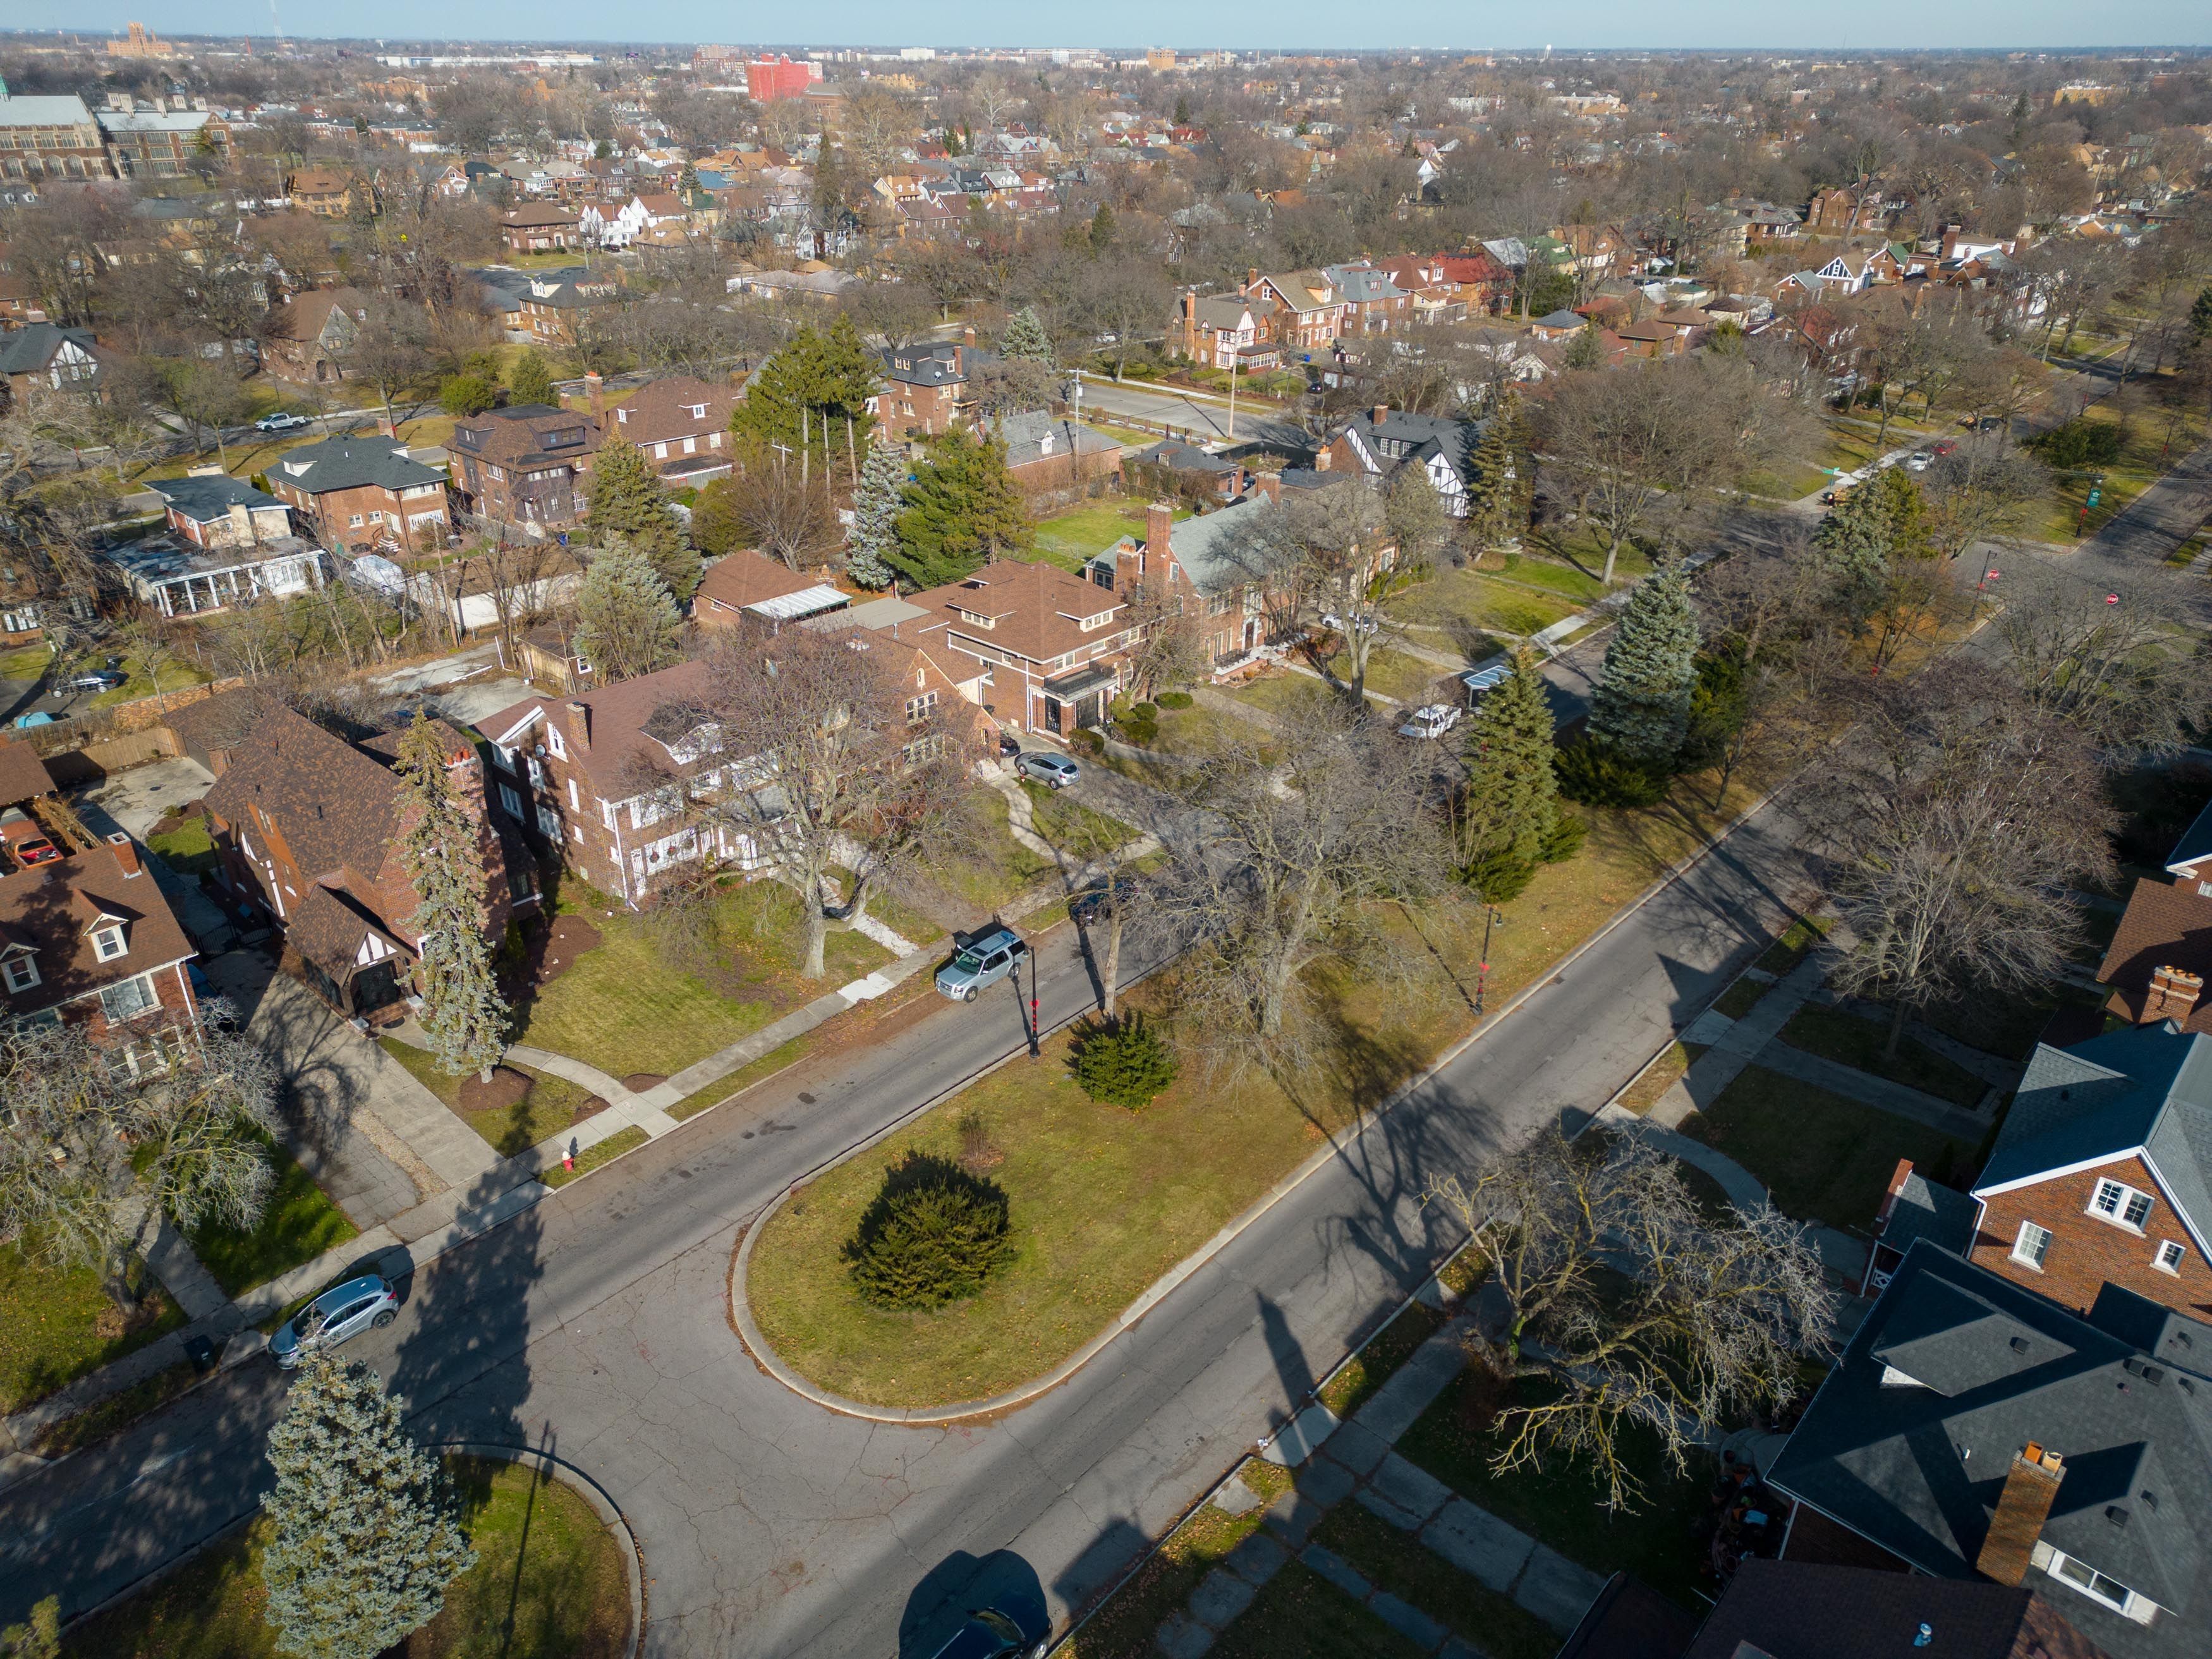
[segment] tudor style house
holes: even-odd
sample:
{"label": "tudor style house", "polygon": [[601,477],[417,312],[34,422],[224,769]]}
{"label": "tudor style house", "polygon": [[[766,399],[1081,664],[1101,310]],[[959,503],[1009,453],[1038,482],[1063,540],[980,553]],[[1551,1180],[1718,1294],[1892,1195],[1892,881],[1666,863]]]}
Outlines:
{"label": "tudor style house", "polygon": [[2162,1024],[2112,1032],[2063,1049],[2039,1045],[1972,1194],[1980,1207],[1968,1255],[1977,1264],[2071,1309],[2087,1309],[2107,1283],[2179,1311],[2212,1316],[2212,1037]]}
{"label": "tudor style house", "polygon": [[270,314],[264,345],[264,358],[271,373],[301,384],[320,384],[344,380],[344,362],[352,353],[367,316],[368,299],[356,289],[349,287],[298,294]]}
{"label": "tudor style house", "polygon": [[1403,465],[1421,465],[1449,514],[1455,518],[1466,518],[1470,509],[1468,489],[1475,477],[1473,457],[1481,430],[1478,423],[1453,417],[1413,415],[1379,404],[1356,416],[1325,438],[1317,466],[1388,480]]}
{"label": "tudor style house", "polygon": [[458,422],[448,447],[465,506],[479,515],[520,526],[527,534],[542,535],[571,526],[586,510],[588,474],[604,434],[600,422],[592,416],[542,404],[513,404]]}
{"label": "tudor style house", "polygon": [[13,1024],[64,1023],[82,1027],[89,1039],[112,1048],[133,1073],[164,1069],[196,1041],[199,1016],[186,965],[196,954],[130,836],[117,832],[105,844],[0,878],[0,1006]]}
{"label": "tudor style house", "polygon": [[[1784,1562],[1845,1564],[2034,1590],[2110,1659],[2193,1659],[2212,1649],[2212,1326],[2108,1285],[2080,1315],[1924,1241],[1914,1243],[1766,1472],[1767,1486],[1793,1504],[1782,1550]],[[2072,1659],[2071,1645],[2031,1650]],[[1932,1632],[1930,1653],[1948,1650]]]}
{"label": "tudor style house", "polygon": [[1246,301],[1265,300],[1273,302],[1271,336],[1279,350],[1310,349],[1331,343],[1346,331],[1349,304],[1329,276],[1322,271],[1311,269],[1278,275],[1264,275],[1253,269],[1238,294]]}
{"label": "tudor style house", "polygon": [[[343,1014],[373,1019],[394,1018],[411,987],[421,933],[410,924],[420,899],[401,861],[400,848],[411,813],[405,781],[392,769],[403,734],[389,732],[352,744],[281,705],[269,708],[228,753],[228,763],[203,803],[220,859],[219,878],[234,896],[266,916],[284,937],[286,965]],[[502,940],[510,918],[540,903],[534,860],[485,801],[483,762],[471,739],[440,720],[450,781],[477,821],[489,940]]]}
{"label": "tudor style house", "polygon": [[102,353],[91,330],[61,326],[46,321],[38,321],[0,333],[0,374],[10,396],[21,401],[41,392],[90,391],[97,385],[102,367]]}
{"label": "tudor style house", "polygon": [[1249,371],[1275,368],[1280,360],[1273,338],[1273,325],[1279,307],[1267,297],[1222,296],[1202,297],[1186,292],[1170,325],[1167,337],[1186,359],[1224,370],[1237,367]]}
{"label": "tudor style house", "polygon": [[452,528],[444,475],[410,457],[405,446],[386,434],[369,434],[324,440],[287,451],[266,475],[270,494],[312,525],[324,545],[335,549],[368,549],[386,541],[410,544],[426,533],[442,538]]}

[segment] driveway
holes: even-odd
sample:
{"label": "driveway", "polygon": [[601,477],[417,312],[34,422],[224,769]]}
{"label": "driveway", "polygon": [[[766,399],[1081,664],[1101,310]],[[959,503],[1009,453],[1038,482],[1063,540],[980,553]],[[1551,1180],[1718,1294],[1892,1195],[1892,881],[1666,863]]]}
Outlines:
{"label": "driveway", "polygon": [[157,759],[110,775],[73,799],[89,827],[105,835],[118,828],[142,841],[163,817],[204,796],[216,782],[214,775],[196,761],[182,757]]}

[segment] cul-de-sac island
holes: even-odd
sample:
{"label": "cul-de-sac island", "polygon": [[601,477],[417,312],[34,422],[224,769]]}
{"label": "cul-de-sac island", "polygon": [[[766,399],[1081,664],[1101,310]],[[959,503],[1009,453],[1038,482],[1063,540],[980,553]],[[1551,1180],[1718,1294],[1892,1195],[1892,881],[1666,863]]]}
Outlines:
{"label": "cul-de-sac island", "polygon": [[1352,15],[1303,1],[1232,21],[1144,1],[1077,22],[990,0],[840,0],[805,18],[489,2],[470,14],[222,0],[134,20],[31,0],[0,30],[0,1659],[2201,1659],[2212,1650],[2212,42],[2194,8],[1866,4],[1815,15]]}

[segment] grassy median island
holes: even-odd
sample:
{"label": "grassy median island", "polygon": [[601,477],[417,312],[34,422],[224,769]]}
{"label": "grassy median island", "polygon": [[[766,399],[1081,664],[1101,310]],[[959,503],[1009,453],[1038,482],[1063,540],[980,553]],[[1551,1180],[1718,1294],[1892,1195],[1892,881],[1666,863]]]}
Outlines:
{"label": "grassy median island", "polygon": [[[1152,1284],[1313,1152],[1322,1135],[1384,1100],[1469,1028],[1483,935],[1480,905],[1457,888],[1409,910],[1392,907],[1408,947],[1432,963],[1428,980],[1393,1000],[1345,978],[1321,987],[1342,1035],[1328,1075],[1302,1080],[1296,1102],[1257,1070],[1228,1085],[1194,1063],[1149,1109],[1135,1113],[1091,1102],[1068,1078],[1066,1035],[1048,1041],[1042,1061],[1017,1058],[896,1135],[819,1178],[775,1213],[754,1246],[746,1291],[759,1329],[784,1363],[819,1386],[856,1401],[895,1407],[933,1407],[986,1398],[1041,1375],[1094,1337]],[[931,1313],[883,1311],[861,1302],[842,1254],[890,1167],[911,1151],[962,1160],[1007,1192],[1018,1246],[1015,1260],[976,1297]],[[1592,831],[1579,857],[1540,869],[1492,941],[1489,985],[1493,1007],[1543,975],[1657,876],[1755,799],[1756,787],[1740,781],[1722,812],[1711,809],[1709,780],[1685,780],[1665,802],[1644,811],[1587,811]],[[1167,984],[1149,981],[1133,999],[1181,1050]]]}
{"label": "grassy median island", "polygon": [[[448,1462],[463,1501],[477,1565],[448,1588],[441,1613],[391,1651],[403,1659],[522,1659],[523,1656],[562,1656],[562,1659],[617,1659],[626,1646],[629,1627],[628,1589],[620,1546],[580,1494],[520,1464],[458,1456]],[[66,1659],[258,1659],[276,1654],[276,1632],[263,1617],[267,1594],[259,1567],[269,1526],[259,1519],[121,1605],[78,1627],[63,1645]]]}

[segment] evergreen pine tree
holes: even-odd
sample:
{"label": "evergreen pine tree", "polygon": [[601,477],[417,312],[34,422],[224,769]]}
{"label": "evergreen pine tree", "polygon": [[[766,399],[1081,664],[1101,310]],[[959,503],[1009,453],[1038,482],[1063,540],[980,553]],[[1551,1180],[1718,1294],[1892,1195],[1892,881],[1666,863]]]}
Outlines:
{"label": "evergreen pine tree", "polygon": [[1103,254],[1111,247],[1117,232],[1115,217],[1109,204],[1102,201],[1094,212],[1089,227],[1089,242],[1093,255]]}
{"label": "evergreen pine tree", "polygon": [[1515,653],[1510,674],[1485,696],[1468,729],[1465,752],[1469,775],[1457,811],[1457,849],[1464,871],[1486,900],[1494,902],[1511,895],[1495,890],[1513,872],[1523,884],[1544,854],[1559,818],[1554,754],[1554,722],[1534,652],[1524,645]]}
{"label": "evergreen pine tree", "polygon": [[1893,565],[1899,560],[1928,556],[1931,553],[1924,498],[1917,483],[1899,467],[1883,470],[1843,497],[1819,526],[1814,538],[1820,561],[1834,590],[1838,604],[1855,621],[1863,620],[1879,605]]}
{"label": "evergreen pine tree", "polygon": [[846,574],[864,588],[880,589],[890,586],[894,580],[893,562],[898,549],[898,521],[905,506],[903,493],[909,476],[906,456],[892,443],[879,441],[870,447],[853,504],[854,520],[846,553]]}
{"label": "evergreen pine tree", "polygon": [[2200,291],[2191,305],[2188,325],[2193,341],[2201,343],[2212,337],[2212,286],[2209,286]]}
{"label": "evergreen pine tree", "polygon": [[1569,369],[1589,369],[1600,367],[1604,361],[1604,348],[1597,324],[1593,319],[1572,337],[1563,356],[1563,366]]}
{"label": "evergreen pine tree", "polygon": [[506,379],[512,401],[519,404],[557,404],[558,396],[550,372],[544,362],[536,352],[525,350]]}
{"label": "evergreen pine tree", "polygon": [[1048,336],[1034,308],[1026,307],[1012,315],[1000,341],[1000,356],[1007,359],[1033,362],[1048,365],[1053,362],[1054,353]]}
{"label": "evergreen pine tree", "polygon": [[1655,768],[1671,764],[1685,738],[1694,686],[1699,635],[1686,578],[1674,570],[1651,574],[1632,592],[1606,654],[1589,719],[1589,732],[1628,760]]}
{"label": "evergreen pine tree", "polygon": [[1191,108],[1187,95],[1178,95],[1174,112],[1174,123],[1179,126],[1188,126],[1191,121]]}
{"label": "evergreen pine tree", "polygon": [[593,558],[578,590],[577,650],[592,665],[601,684],[611,684],[649,672],[676,661],[682,618],[666,587],[651,562],[624,542],[619,541]]}
{"label": "evergreen pine tree", "polygon": [[487,1078],[503,1054],[510,1012],[500,997],[491,955],[483,937],[489,919],[478,820],[453,787],[448,767],[449,729],[419,713],[400,743],[396,769],[407,783],[407,797],[416,810],[400,842],[399,855],[420,902],[408,921],[417,930],[422,1005],[420,1022],[441,1067],[456,1077],[474,1071]]}
{"label": "evergreen pine tree", "polygon": [[814,469],[846,454],[848,422],[856,448],[867,445],[873,422],[866,406],[880,377],[881,364],[861,340],[849,317],[841,313],[826,331],[805,325],[761,367],[732,416],[731,429],[742,439],[753,439],[764,449],[781,444],[789,450],[791,463],[799,464],[799,449],[807,449]]}
{"label": "evergreen pine tree", "polygon": [[931,441],[929,458],[903,494],[904,506],[897,522],[898,546],[889,560],[899,575],[918,589],[960,580],[987,561],[1030,547],[1034,534],[1022,495],[1006,470],[1005,443],[994,436],[975,437],[956,428]]}
{"label": "evergreen pine tree", "polygon": [[447,1585],[476,1564],[451,1487],[437,1459],[414,1442],[403,1425],[403,1402],[385,1393],[374,1370],[320,1352],[307,1358],[268,1438],[266,1453],[276,1473],[276,1484],[262,1502],[274,1530],[261,1567],[269,1594],[265,1616],[278,1629],[277,1651],[307,1659],[374,1659],[439,1613]]}
{"label": "evergreen pine tree", "polygon": [[679,603],[689,599],[698,585],[702,571],[698,556],[687,544],[681,526],[656,476],[638,448],[618,438],[611,438],[594,456],[588,486],[587,525],[599,545],[608,546],[619,538],[651,562],[662,582]]}
{"label": "evergreen pine tree", "polygon": [[1510,390],[1502,393],[1492,413],[1484,423],[1472,460],[1474,477],[1469,489],[1468,533],[1479,547],[1494,547],[1516,540],[1527,528],[1528,514],[1528,483],[1532,471],[1525,421],[1517,395]]}

